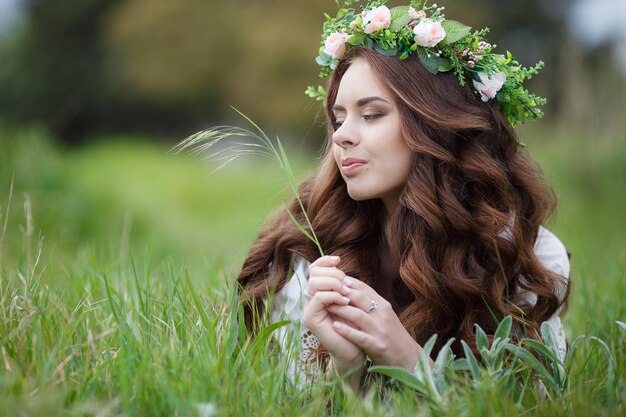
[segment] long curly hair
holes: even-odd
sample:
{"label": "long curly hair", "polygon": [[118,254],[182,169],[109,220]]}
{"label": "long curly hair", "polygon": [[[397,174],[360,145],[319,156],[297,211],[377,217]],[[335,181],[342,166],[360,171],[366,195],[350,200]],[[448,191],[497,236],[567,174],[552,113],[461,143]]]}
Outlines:
{"label": "long curly hair", "polygon": [[[394,308],[404,326],[422,346],[432,334],[437,333],[439,347],[451,337],[465,341],[474,348],[474,324],[478,323],[491,336],[501,319],[509,314],[526,336],[537,337],[540,325],[557,311],[568,295],[569,285],[566,279],[545,268],[533,251],[539,228],[555,210],[556,199],[538,167],[518,145],[515,132],[501,112],[488,103],[483,103],[472,90],[469,81],[462,87],[453,73],[430,74],[413,54],[406,60],[384,56],[367,48],[357,47],[336,67],[330,78],[325,106],[328,130],[325,153],[315,174],[300,184],[301,197],[314,230],[326,254],[341,256],[340,269],[372,286],[377,291],[391,287],[396,300]],[[351,199],[332,154],[333,106],[342,77],[355,58],[364,59],[393,97],[401,115],[402,133],[412,153],[410,171],[396,210],[384,224],[381,218],[384,206],[380,200],[355,201]],[[244,300],[244,309],[248,325],[252,327],[252,312],[262,310],[263,300],[272,292],[281,289],[290,277],[293,255],[299,255],[311,262],[320,256],[316,248],[293,224],[284,208],[277,212],[260,233],[250,250],[238,278]],[[378,249],[382,242],[389,247],[398,277],[382,277]],[[288,208],[303,225],[304,217],[295,199]],[[534,304],[527,301],[521,291],[533,292],[538,297]],[[457,354],[463,354],[458,342],[452,345]]]}

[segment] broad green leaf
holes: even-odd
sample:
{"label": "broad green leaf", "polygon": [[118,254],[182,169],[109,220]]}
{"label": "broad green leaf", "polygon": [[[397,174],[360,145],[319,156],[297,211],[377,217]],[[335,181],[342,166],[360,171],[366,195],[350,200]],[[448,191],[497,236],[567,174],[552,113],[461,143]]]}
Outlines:
{"label": "broad green leaf", "polygon": [[456,360],[451,364],[451,369],[455,371],[469,371],[471,370],[470,365],[467,359],[465,358],[460,358]]}
{"label": "broad green leaf", "polygon": [[396,32],[400,30],[410,22],[411,20],[408,13],[409,6],[397,6],[390,9],[391,15],[391,22],[389,30]]}
{"label": "broad green leaf", "polygon": [[441,58],[437,56],[433,53],[429,53],[425,48],[417,48],[417,54],[420,60],[426,69],[432,74],[436,75],[438,72]]}
{"label": "broad green leaf", "polygon": [[382,374],[391,377],[413,389],[420,392],[425,392],[426,390],[424,384],[416,377],[405,369],[400,367],[380,366],[373,366],[368,369],[368,372],[373,372]]}
{"label": "broad green leaf", "polygon": [[451,349],[450,350],[450,345],[454,342],[455,338],[450,338],[447,342],[442,348],[439,352],[435,361],[433,372],[436,387],[439,393],[444,393],[447,389],[448,385],[445,377],[445,373],[446,369],[450,366],[454,359],[454,355]]}
{"label": "broad green leaf", "polygon": [[365,40],[365,35],[353,35],[348,39],[348,43],[349,43],[352,45],[359,45],[363,44],[364,38]]}
{"label": "broad green leaf", "polygon": [[489,345],[488,338],[486,334],[478,324],[475,324],[476,332],[476,345],[479,351],[487,350],[489,349]]}
{"label": "broad green leaf", "polygon": [[552,375],[534,355],[527,350],[521,347],[511,344],[508,345],[509,350],[513,353],[520,359],[521,359],[526,366],[538,374],[543,380],[545,382],[549,383],[554,389],[558,389],[559,387],[558,383],[554,379]]}
{"label": "broad green leaf", "polygon": [[450,60],[446,58],[441,58],[439,65],[438,71],[441,72],[445,72],[450,71],[453,67],[453,66]]}
{"label": "broad green leaf", "polygon": [[472,350],[467,343],[462,339],[461,342],[466,358],[467,363],[470,371],[474,380],[480,380],[481,376],[480,369],[476,358]]}
{"label": "broad green leaf", "polygon": [[544,358],[552,363],[558,363],[558,358],[555,352],[548,346],[536,340],[530,339],[524,339],[523,344],[542,356]]}
{"label": "broad green leaf", "polygon": [[541,335],[544,343],[546,345],[553,348],[556,352],[558,349],[558,343],[555,335],[551,326],[547,322],[543,322],[540,328]]}
{"label": "broad green leaf", "polygon": [[428,340],[425,344],[423,348],[423,355],[426,356],[430,356],[431,353],[437,339],[437,334],[433,334]]}
{"label": "broad green leaf", "polygon": [[451,20],[447,20],[441,23],[446,32],[446,36],[443,40],[444,44],[450,44],[458,41],[462,39],[470,33],[471,29],[472,28],[457,21]]}
{"label": "broad green leaf", "polygon": [[500,338],[501,340],[508,339],[510,335],[510,333],[512,326],[512,318],[511,316],[507,316],[500,322],[494,334],[494,339]]}

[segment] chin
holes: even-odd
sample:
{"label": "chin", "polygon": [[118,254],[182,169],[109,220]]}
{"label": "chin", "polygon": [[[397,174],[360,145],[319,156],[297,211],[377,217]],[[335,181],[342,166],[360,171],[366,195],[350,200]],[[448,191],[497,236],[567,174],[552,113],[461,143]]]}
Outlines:
{"label": "chin", "polygon": [[353,200],[358,201],[362,201],[369,200],[377,198],[377,196],[370,193],[364,192],[362,190],[358,190],[352,189],[348,186],[347,189],[348,194]]}

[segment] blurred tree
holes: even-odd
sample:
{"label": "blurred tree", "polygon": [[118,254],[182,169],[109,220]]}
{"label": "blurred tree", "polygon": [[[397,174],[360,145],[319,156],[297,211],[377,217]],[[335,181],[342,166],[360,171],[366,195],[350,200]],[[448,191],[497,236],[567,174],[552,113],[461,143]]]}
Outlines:
{"label": "blurred tree", "polygon": [[99,40],[99,35],[103,16],[118,0],[57,0],[53,2],[44,0],[29,0],[28,15],[22,34],[0,52],[0,113],[7,119],[18,122],[37,121],[47,125],[55,135],[71,140],[78,138],[95,124],[109,97],[103,70],[105,63]]}
{"label": "blurred tree", "polygon": [[[176,139],[215,123],[241,123],[229,106],[239,108],[262,125],[283,135],[312,131],[321,139],[324,131],[314,119],[322,107],[302,94],[307,85],[317,83],[318,69],[313,59],[319,46],[323,11],[335,13],[335,0],[294,1],[290,0],[56,0],[23,0],[29,2],[27,22],[19,34],[0,45],[0,116],[18,122],[38,121],[48,126],[54,134],[70,141],[95,133],[115,131],[173,135]],[[546,122],[557,120],[575,127],[609,125],[588,109],[618,109],[622,95],[610,92],[624,83],[624,77],[611,68],[611,60],[602,59],[602,50],[591,56],[574,41],[565,24],[573,0],[458,0],[445,3],[448,18],[457,19],[476,28],[492,27],[491,39],[502,53],[510,49],[523,65],[531,65],[543,58],[547,67],[528,85],[532,91],[547,97]],[[623,127],[626,119],[614,111],[614,131]],[[405,4],[407,0],[390,0],[389,6]],[[606,94],[599,97],[597,84]]]}
{"label": "blurred tree", "polygon": [[232,118],[234,114],[229,105],[235,106],[263,124],[293,131],[310,125],[317,107],[303,93],[306,85],[317,81],[317,69],[313,58],[319,46],[319,28],[323,19],[321,10],[332,10],[336,7],[333,0],[298,2],[287,0],[266,0],[262,1],[240,0],[227,2],[212,0],[188,0],[173,2],[166,0],[127,0],[110,15],[106,25],[105,45],[114,65],[115,78],[120,80],[120,86],[140,97],[182,108],[196,120],[199,128],[214,121]]}

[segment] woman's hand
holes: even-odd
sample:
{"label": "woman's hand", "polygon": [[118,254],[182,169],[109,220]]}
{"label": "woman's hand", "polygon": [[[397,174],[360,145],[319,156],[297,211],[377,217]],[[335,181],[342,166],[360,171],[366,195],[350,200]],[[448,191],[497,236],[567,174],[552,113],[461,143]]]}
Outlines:
{"label": "woman's hand", "polygon": [[328,308],[332,306],[347,306],[350,301],[346,296],[350,292],[349,288],[344,288],[343,283],[346,275],[336,267],[340,257],[322,256],[309,266],[309,279],[306,294],[310,300],[305,301],[303,316],[303,322],[330,353],[334,368],[340,375],[356,369],[362,368],[365,360],[365,354],[361,348],[334,330],[333,323],[340,320],[329,312]]}
{"label": "woman's hand", "polygon": [[337,334],[348,340],[365,351],[375,365],[400,366],[412,372],[423,354],[421,347],[406,330],[393,310],[391,304],[365,283],[352,277],[345,277],[342,284],[351,291],[346,295],[350,300],[349,306],[345,303],[329,305],[325,309],[342,320],[333,321],[333,327]]}

